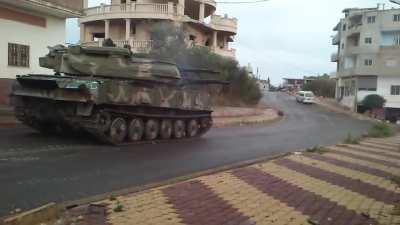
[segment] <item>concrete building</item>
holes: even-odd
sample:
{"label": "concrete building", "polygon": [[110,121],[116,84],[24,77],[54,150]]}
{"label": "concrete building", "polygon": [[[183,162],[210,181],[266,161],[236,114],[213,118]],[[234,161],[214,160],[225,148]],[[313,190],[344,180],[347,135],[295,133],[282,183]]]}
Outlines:
{"label": "concrete building", "polygon": [[237,20],[226,15],[222,16],[214,14],[216,10],[216,2],[212,0],[111,0],[111,5],[104,5],[88,8],[87,0],[84,11],[84,16],[79,20],[81,36],[81,43],[87,45],[101,45],[102,41],[107,38],[111,38],[117,46],[130,45],[133,52],[148,52],[152,47],[152,43],[150,31],[153,24],[162,21],[171,21],[183,26],[187,32],[186,41],[191,45],[207,46],[214,52],[221,55],[234,58],[235,56],[235,49],[230,48],[229,43],[233,42],[233,38],[237,31]]}
{"label": "concrete building", "polygon": [[368,94],[379,94],[387,100],[385,107],[386,117],[391,118],[396,117],[400,110],[400,9],[385,9],[379,6],[376,8],[352,8],[343,10],[345,17],[341,19],[334,29],[338,33],[333,37],[332,44],[338,46],[338,51],[332,55],[331,62],[337,62],[337,67],[336,80],[337,78],[336,98],[341,104],[346,106],[355,111],[360,107],[360,103]]}
{"label": "concrete building", "polygon": [[65,26],[66,18],[80,16],[83,5],[83,0],[71,0],[67,1],[59,0],[0,0],[0,96],[0,104],[4,104],[7,100],[6,96],[8,95],[12,80],[17,74],[40,73],[51,73],[52,71],[39,67],[39,62],[38,58],[48,53],[48,46],[65,43]]}

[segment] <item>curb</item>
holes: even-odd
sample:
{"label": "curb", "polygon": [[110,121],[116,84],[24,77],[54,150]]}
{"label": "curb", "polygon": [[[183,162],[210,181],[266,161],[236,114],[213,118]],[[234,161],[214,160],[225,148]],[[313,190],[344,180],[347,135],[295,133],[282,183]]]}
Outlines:
{"label": "curb", "polygon": [[220,128],[237,126],[248,125],[265,124],[270,124],[281,121],[282,120],[287,117],[283,116],[276,116],[275,118],[271,119],[260,120],[250,121],[237,121],[229,123],[221,124],[215,123],[213,126],[213,128]]}
{"label": "curb", "polygon": [[57,204],[53,203],[49,203],[49,204],[30,210],[19,214],[14,216],[9,217],[0,222],[0,224],[5,225],[29,225],[40,224],[42,223],[55,221],[56,219],[60,217],[61,213],[61,209]]}

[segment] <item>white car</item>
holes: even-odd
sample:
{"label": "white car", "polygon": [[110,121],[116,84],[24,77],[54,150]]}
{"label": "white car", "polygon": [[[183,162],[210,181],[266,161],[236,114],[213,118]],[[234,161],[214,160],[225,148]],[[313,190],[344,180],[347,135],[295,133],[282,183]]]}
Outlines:
{"label": "white car", "polygon": [[296,94],[296,101],[300,103],[308,103],[310,104],[315,103],[315,99],[314,99],[315,97],[313,93],[314,92],[308,91],[301,91]]}

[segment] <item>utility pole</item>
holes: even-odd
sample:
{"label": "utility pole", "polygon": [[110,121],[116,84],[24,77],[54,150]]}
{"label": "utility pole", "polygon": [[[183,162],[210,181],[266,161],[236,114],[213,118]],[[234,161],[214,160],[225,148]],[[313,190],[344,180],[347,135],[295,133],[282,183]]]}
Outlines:
{"label": "utility pole", "polygon": [[400,5],[400,0],[391,0],[389,1],[395,4]]}

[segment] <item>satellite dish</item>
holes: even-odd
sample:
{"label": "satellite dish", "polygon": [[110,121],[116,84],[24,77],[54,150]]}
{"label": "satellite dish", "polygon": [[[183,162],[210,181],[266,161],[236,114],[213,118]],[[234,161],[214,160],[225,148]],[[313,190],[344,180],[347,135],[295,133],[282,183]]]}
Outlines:
{"label": "satellite dish", "polygon": [[400,0],[390,0],[391,3],[392,1],[392,3],[400,5]]}

